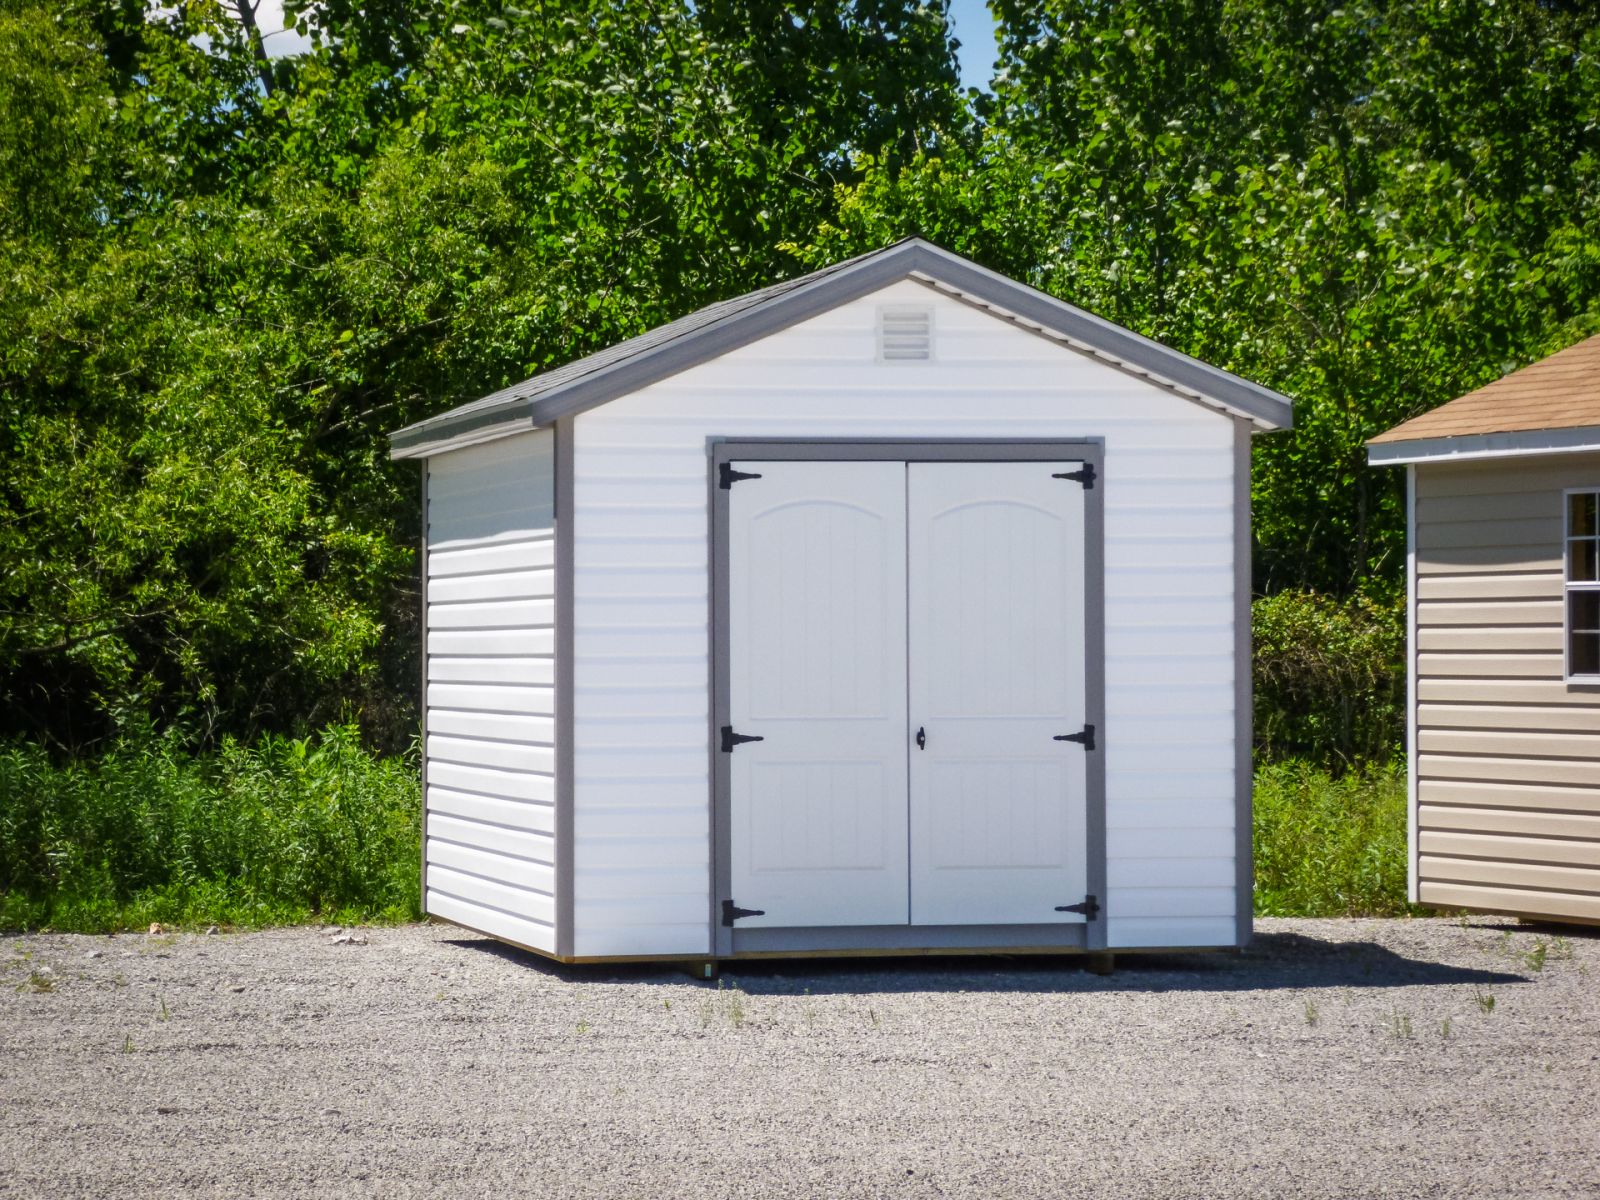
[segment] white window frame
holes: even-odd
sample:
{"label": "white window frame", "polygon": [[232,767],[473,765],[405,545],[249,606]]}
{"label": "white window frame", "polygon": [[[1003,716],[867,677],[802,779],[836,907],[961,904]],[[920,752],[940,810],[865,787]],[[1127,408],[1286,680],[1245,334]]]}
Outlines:
{"label": "white window frame", "polygon": [[1575,537],[1595,541],[1597,561],[1600,561],[1600,518],[1597,518],[1595,534],[1573,535],[1571,528],[1571,497],[1577,495],[1596,496],[1597,509],[1600,509],[1600,484],[1592,486],[1563,489],[1562,498],[1562,521],[1563,525],[1562,562],[1563,585],[1562,590],[1563,670],[1565,682],[1583,684],[1600,684],[1600,671],[1589,673],[1575,673],[1572,668],[1572,638],[1570,597],[1573,592],[1600,592],[1600,581],[1572,581],[1571,576],[1571,547]]}

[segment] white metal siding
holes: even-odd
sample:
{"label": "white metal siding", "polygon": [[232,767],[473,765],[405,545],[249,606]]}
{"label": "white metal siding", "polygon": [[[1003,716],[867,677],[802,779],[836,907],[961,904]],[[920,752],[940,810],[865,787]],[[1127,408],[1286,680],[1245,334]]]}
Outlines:
{"label": "white metal siding", "polygon": [[[578,955],[707,953],[709,946],[709,685],[707,437],[1105,439],[1108,917],[1112,946],[1225,945],[1234,942],[1233,429],[1230,419],[912,282],[891,287],[581,415],[575,421],[575,950]],[[936,310],[933,362],[880,362],[876,353],[878,304],[927,303]]]}
{"label": "white metal siding", "polygon": [[554,584],[553,435],[547,430],[433,457],[428,465],[427,725],[426,912],[544,951],[555,951]]}

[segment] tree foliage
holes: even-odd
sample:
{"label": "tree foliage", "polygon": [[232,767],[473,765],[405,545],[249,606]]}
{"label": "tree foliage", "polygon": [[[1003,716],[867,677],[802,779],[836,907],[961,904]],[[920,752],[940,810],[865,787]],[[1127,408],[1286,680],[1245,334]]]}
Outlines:
{"label": "tree foliage", "polygon": [[1286,391],[1298,400],[1297,429],[1257,447],[1258,585],[1389,598],[1399,584],[1399,479],[1363,466],[1361,441],[1390,424],[1572,339],[1595,321],[1599,15],[1555,0],[1356,0],[1338,5],[1307,0],[995,0],[1004,52],[992,96],[961,94],[943,2],[674,0],[643,6],[608,0],[304,0],[287,6],[313,50],[268,61],[240,1],[0,0],[0,730],[78,749],[149,722],[209,738],[308,728],[356,711],[380,746],[404,746],[414,714],[416,472],[386,462],[385,432],[765,281],[918,232],[1131,327]]}

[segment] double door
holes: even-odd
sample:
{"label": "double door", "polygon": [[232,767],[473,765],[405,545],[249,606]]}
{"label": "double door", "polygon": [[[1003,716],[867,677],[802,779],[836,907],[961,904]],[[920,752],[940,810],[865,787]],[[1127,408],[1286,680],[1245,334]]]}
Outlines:
{"label": "double door", "polygon": [[1083,900],[1086,880],[1086,761],[1094,736],[1086,729],[1084,499],[1080,462],[739,461],[728,501],[729,726],[721,731],[729,755],[730,887],[741,927],[1036,924],[1085,920],[1069,906]]}

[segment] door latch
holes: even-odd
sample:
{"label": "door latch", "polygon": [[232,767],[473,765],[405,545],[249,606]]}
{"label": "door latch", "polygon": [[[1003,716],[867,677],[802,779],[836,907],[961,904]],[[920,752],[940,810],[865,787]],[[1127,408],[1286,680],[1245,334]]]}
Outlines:
{"label": "door latch", "polygon": [[1082,903],[1055,907],[1055,911],[1083,914],[1087,920],[1095,920],[1100,910],[1100,906],[1094,894],[1088,894]]}
{"label": "door latch", "polygon": [[1095,726],[1091,724],[1086,724],[1081,732],[1075,734],[1061,735],[1056,735],[1053,740],[1064,742],[1075,742],[1083,745],[1086,751],[1092,751],[1096,748],[1095,733]]}
{"label": "door latch", "polygon": [[925,728],[919,727],[914,738],[919,749],[925,749],[926,743],[926,735]]}
{"label": "door latch", "polygon": [[738,907],[732,899],[724,899],[721,904],[722,912],[722,924],[727,927],[732,927],[735,921],[742,918],[765,915],[765,911]]}

